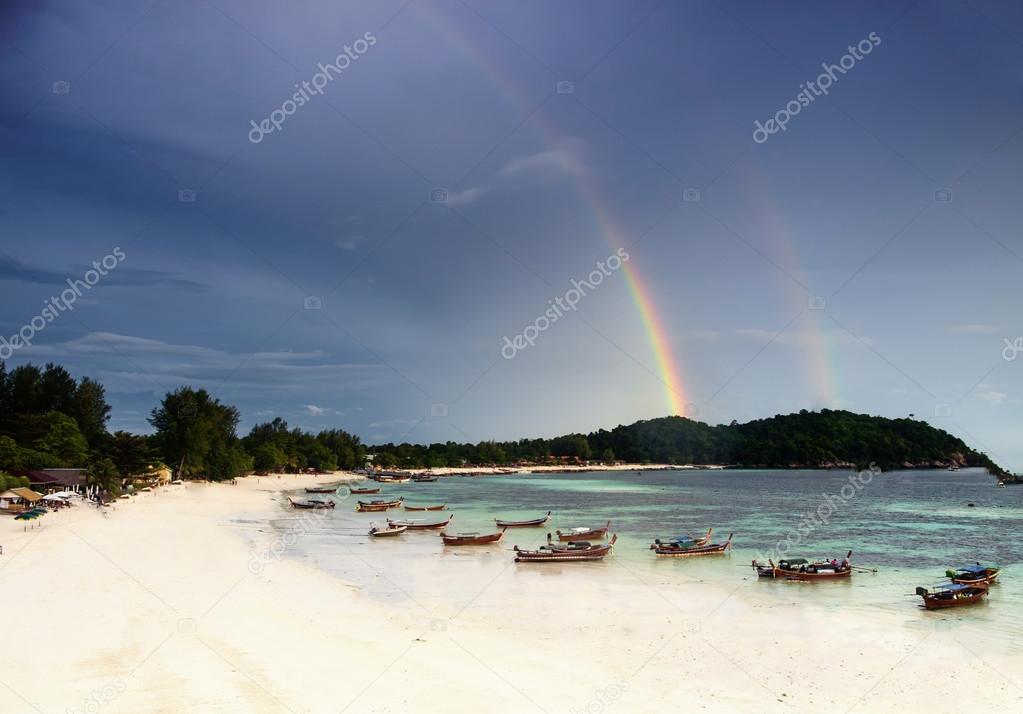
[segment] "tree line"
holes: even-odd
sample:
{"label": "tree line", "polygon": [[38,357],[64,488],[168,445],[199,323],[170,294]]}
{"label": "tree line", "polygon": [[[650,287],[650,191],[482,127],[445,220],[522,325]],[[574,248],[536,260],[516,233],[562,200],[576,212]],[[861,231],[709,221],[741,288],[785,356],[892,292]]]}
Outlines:
{"label": "tree line", "polygon": [[336,428],[313,433],[290,427],[282,418],[255,425],[244,437],[238,435],[240,412],[202,389],[183,387],[166,394],[148,416],[155,433],[146,436],[106,429],[111,410],[102,384],[88,377],[75,378],[59,364],[23,365],[9,371],[0,361],[0,485],[21,483],[9,474],[27,470],[58,467],[86,467],[90,483],[115,493],[126,480],[166,464],[178,478],[230,479],[249,472],[265,473],[314,469],[320,471],[363,468],[371,457],[375,466],[409,468],[518,465],[625,461],[631,463],[710,464],[779,468],[878,464],[883,469],[951,464],[985,467],[995,475],[1008,476],[1007,472],[951,434],[912,418],[892,419],[837,410],[808,411],[729,425],[710,425],[675,415],[588,433],[502,442],[364,445],[357,436]]}

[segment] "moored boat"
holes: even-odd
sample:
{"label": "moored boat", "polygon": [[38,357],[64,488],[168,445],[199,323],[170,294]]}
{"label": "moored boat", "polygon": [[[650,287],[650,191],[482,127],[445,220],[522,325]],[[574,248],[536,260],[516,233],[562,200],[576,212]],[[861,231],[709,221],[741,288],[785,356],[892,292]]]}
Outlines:
{"label": "moored boat", "polygon": [[332,486],[321,486],[309,487],[305,488],[305,493],[320,494],[335,493],[339,487],[336,485]]}
{"label": "moored boat", "polygon": [[418,505],[414,506],[409,504],[404,504],[404,510],[409,511],[444,511],[446,508],[446,504],[430,505]]}
{"label": "moored boat", "polygon": [[535,519],[519,521],[510,521],[499,519],[495,519],[496,525],[501,528],[528,527],[541,526],[547,523],[550,519],[552,513],[549,510],[545,516]]}
{"label": "moored boat", "polygon": [[382,489],[378,487],[372,488],[362,488],[350,487],[349,490],[351,494],[356,495],[366,495],[379,494]]}
{"label": "moored boat", "polygon": [[418,474],[411,477],[413,482],[420,483],[429,483],[438,481],[439,477],[435,475],[429,474]]}
{"label": "moored boat", "polygon": [[979,563],[974,565],[961,567],[953,570],[951,569],[946,571],[946,576],[950,579],[952,583],[972,585],[985,584],[989,585],[995,584],[1000,572],[1000,568],[993,566],[984,566]]}
{"label": "moored boat", "polygon": [[441,529],[447,526],[453,518],[452,514],[445,521],[430,523],[425,523],[415,520],[394,520],[388,519],[388,523],[391,527],[404,526],[411,530]]}
{"label": "moored boat", "polygon": [[771,558],[766,565],[754,560],[751,565],[760,577],[771,578],[780,578],[793,581],[810,582],[851,577],[853,571],[850,562],[852,551],[850,550],[841,562],[836,559],[812,561],[803,558],[787,559],[780,560],[776,565]]}
{"label": "moored boat", "polygon": [[604,527],[592,528],[581,527],[577,528],[573,528],[566,531],[556,530],[555,532],[560,541],[577,541],[602,540],[607,537],[611,521],[609,520]]}
{"label": "moored boat", "polygon": [[382,528],[372,525],[368,533],[371,537],[386,537],[399,535],[407,530],[407,526],[390,526],[386,528]]}
{"label": "moored boat", "polygon": [[513,548],[515,552],[515,562],[555,562],[594,561],[601,560],[611,552],[617,539],[617,533],[605,544],[593,544],[576,540],[563,545],[553,544],[548,534],[548,544],[535,550],[521,550],[517,545]]}
{"label": "moored boat", "polygon": [[677,536],[673,538],[664,540],[657,539],[650,545],[650,549],[655,550],[659,548],[669,547],[688,548],[708,545],[714,528],[709,528],[706,534],[699,537],[695,537],[688,534]]}
{"label": "moored boat", "polygon": [[459,533],[452,535],[442,532],[439,534],[443,541],[444,545],[459,546],[484,545],[499,542],[504,536],[504,529],[496,533],[488,534],[481,534],[477,532],[469,533]]}
{"label": "moored boat", "polygon": [[733,535],[731,532],[728,537],[724,542],[712,544],[696,545],[681,545],[674,543],[668,543],[657,545],[653,548],[657,557],[686,557],[724,554],[731,548]]}
{"label": "moored boat", "polygon": [[292,507],[300,509],[333,509],[337,504],[333,501],[324,501],[311,499],[307,500],[302,499],[296,500],[289,497],[288,499]]}
{"label": "moored boat", "polygon": [[988,595],[988,587],[986,583],[971,585],[957,583],[935,585],[933,590],[921,587],[916,587],[916,594],[923,598],[923,607],[927,609],[941,609],[976,604],[982,601],[984,597]]}
{"label": "moored boat", "polygon": [[406,483],[412,481],[412,476],[398,472],[385,472],[369,476],[369,478],[380,483]]}
{"label": "moored boat", "polygon": [[384,511],[398,507],[403,503],[403,497],[398,499],[389,501],[384,500],[364,501],[359,500],[356,507],[356,511],[375,512]]}

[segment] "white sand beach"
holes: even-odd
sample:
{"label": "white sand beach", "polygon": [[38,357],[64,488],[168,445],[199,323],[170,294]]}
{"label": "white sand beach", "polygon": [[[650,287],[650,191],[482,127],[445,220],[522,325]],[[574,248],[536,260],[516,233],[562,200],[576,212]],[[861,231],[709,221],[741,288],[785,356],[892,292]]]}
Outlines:
{"label": "white sand beach", "polygon": [[337,476],[244,477],[236,484],[185,484],[142,494],[102,514],[88,505],[43,517],[40,527],[26,531],[8,516],[0,520],[0,589],[5,607],[4,644],[0,658],[0,712],[25,712],[580,712],[749,711],[879,712],[976,710],[1023,711],[1023,648],[956,624],[955,616],[932,616],[913,607],[882,611],[858,607],[828,609],[801,604],[798,584],[784,602],[761,600],[695,578],[685,584],[632,574],[623,563],[600,569],[561,567],[541,571],[514,565],[504,548],[489,555],[461,554],[399,568],[381,566],[369,551],[352,555],[377,572],[381,588],[407,594],[400,606],[341,581],[292,556],[273,557],[275,542],[284,547],[303,532],[294,526],[283,535],[270,521],[286,516],[281,489],[339,480]]}

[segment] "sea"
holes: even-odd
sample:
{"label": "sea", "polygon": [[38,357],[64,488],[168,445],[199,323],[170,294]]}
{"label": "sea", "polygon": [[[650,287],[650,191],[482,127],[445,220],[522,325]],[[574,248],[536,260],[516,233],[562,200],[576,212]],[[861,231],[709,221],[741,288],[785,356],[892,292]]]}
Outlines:
{"label": "sea", "polygon": [[[758,607],[807,603],[834,611],[851,608],[890,612],[924,624],[937,620],[983,628],[1019,648],[1023,631],[1023,486],[997,487],[996,479],[982,469],[863,472],[832,470],[681,469],[443,477],[435,483],[383,484],[381,496],[353,496],[342,485],[333,511],[290,510],[284,497],[272,527],[287,537],[284,557],[296,558],[359,587],[369,597],[405,605],[438,602],[474,603],[481,589],[500,581],[533,604],[548,591],[553,597],[577,580],[581,589],[604,581],[672,592],[709,585],[721,587]],[[603,526],[608,520],[618,539],[612,555],[600,563],[514,564],[513,546],[536,548],[556,529]],[[914,590],[943,582],[946,569],[978,563],[1002,566],[1001,580],[983,606],[925,613]],[[553,517],[545,527],[509,529],[501,543],[479,547],[444,547],[435,531],[410,532],[391,538],[372,539],[366,534],[371,524],[383,525],[388,517],[436,522],[454,514],[447,532],[495,532],[494,518],[514,520],[537,518],[549,511]],[[750,563],[768,557],[844,558],[849,552],[858,571],[849,580],[810,584],[758,579]],[[713,543],[733,535],[733,549],[729,555],[692,558],[657,558],[650,548],[651,541],[686,534],[701,535],[713,527]],[[400,497],[410,504],[447,504],[444,512],[355,513],[356,499]]]}

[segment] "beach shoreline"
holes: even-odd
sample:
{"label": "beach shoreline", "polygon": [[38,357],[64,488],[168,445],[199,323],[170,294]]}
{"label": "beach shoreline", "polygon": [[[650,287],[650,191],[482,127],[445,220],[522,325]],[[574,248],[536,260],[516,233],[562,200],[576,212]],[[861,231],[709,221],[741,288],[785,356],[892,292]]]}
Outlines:
{"label": "beach shoreline", "polygon": [[46,516],[39,527],[26,530],[10,519],[0,520],[0,586],[10,613],[36,613],[35,617],[14,618],[0,663],[0,689],[6,689],[4,711],[237,711],[652,712],[699,702],[707,711],[890,711],[893,704],[939,712],[959,710],[964,691],[977,706],[1011,708],[1023,702],[1012,673],[1021,671],[1023,653],[985,643],[983,636],[914,608],[884,613],[853,607],[838,611],[802,603],[795,584],[781,602],[757,597],[744,573],[733,590],[710,582],[635,571],[623,558],[589,566],[515,566],[506,550],[389,560],[397,544],[369,543],[351,548],[350,559],[400,602],[383,602],[373,586],[357,585],[325,573],[287,546],[287,534],[308,538],[295,511],[285,508],[286,492],[357,475],[242,477],[236,485],[193,483],[165,487],[119,502],[105,514],[86,504]]}

